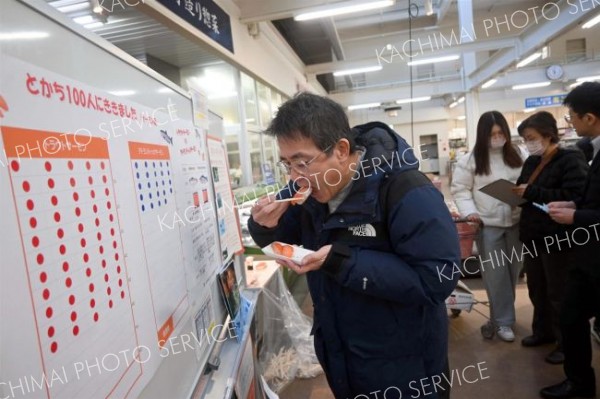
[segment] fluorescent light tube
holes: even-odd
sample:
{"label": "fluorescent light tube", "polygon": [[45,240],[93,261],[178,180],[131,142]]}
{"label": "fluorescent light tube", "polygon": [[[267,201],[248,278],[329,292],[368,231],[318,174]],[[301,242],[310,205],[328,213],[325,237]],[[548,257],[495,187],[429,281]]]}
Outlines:
{"label": "fluorescent light tube", "polygon": [[8,32],[0,33],[0,41],[19,40],[41,39],[49,36],[49,33],[45,32],[27,31],[20,32]]}
{"label": "fluorescent light tube", "polygon": [[433,63],[443,62],[457,60],[461,57],[458,55],[452,55],[448,56],[438,57],[423,59],[408,62],[407,65],[412,66],[428,64]]}
{"label": "fluorescent light tube", "polygon": [[87,29],[92,29],[100,27],[104,25],[102,22],[97,21],[83,26]]}
{"label": "fluorescent light tube", "polygon": [[418,97],[405,99],[397,100],[396,103],[399,104],[411,103],[418,102],[429,101],[431,98],[431,96],[425,96],[423,97]]}
{"label": "fluorescent light tube", "polygon": [[463,103],[465,101],[465,97],[463,96],[461,96],[457,101],[459,104]]}
{"label": "fluorescent light tube", "polygon": [[449,106],[450,109],[451,107],[451,109],[456,107],[459,103],[456,101],[452,102]]}
{"label": "fluorescent light tube", "polygon": [[90,3],[86,1],[74,4],[58,7],[57,6],[57,10],[61,12],[66,13],[85,10],[90,8]]}
{"label": "fluorescent light tube", "polygon": [[466,116],[462,115],[460,116],[459,116],[455,119],[460,120],[465,120],[466,118]]}
{"label": "fluorescent light tube", "polygon": [[134,95],[136,92],[133,90],[119,90],[115,91],[109,91],[110,94],[117,96],[127,96]]}
{"label": "fluorescent light tube", "polygon": [[600,75],[595,75],[597,76],[592,76],[577,78],[576,81],[577,82],[593,81],[600,80]]}
{"label": "fluorescent light tube", "polygon": [[496,83],[497,81],[497,79],[490,79],[481,86],[482,89],[485,89],[490,87]]}
{"label": "fluorescent light tube", "polygon": [[525,113],[531,113],[536,111],[538,109],[536,108],[526,108],[522,111]]}
{"label": "fluorescent light tube", "polygon": [[383,0],[381,1],[375,1],[354,5],[330,8],[325,10],[303,13],[294,17],[294,20],[299,21],[303,21],[346,14],[382,8],[391,6],[395,4],[395,0]]}
{"label": "fluorescent light tube", "polygon": [[336,71],[332,74],[335,76],[342,76],[361,73],[365,73],[379,71],[383,68],[380,64],[376,66],[372,66],[359,68],[344,70]]}
{"label": "fluorescent light tube", "polygon": [[539,58],[541,57],[542,53],[540,52],[536,52],[527,57],[518,63],[517,63],[516,67],[519,68],[527,65]]}
{"label": "fluorescent light tube", "polygon": [[541,82],[525,84],[517,85],[512,86],[512,90],[519,90],[532,88],[536,88],[549,86],[552,83],[548,81],[546,82]]}
{"label": "fluorescent light tube", "polygon": [[74,18],[73,19],[74,22],[83,25],[90,24],[95,21],[94,17],[90,15],[84,15],[86,16],[82,16]]}
{"label": "fluorescent light tube", "polygon": [[382,104],[379,102],[373,102],[375,103],[370,103],[354,105],[348,106],[348,111],[357,110],[359,109],[374,108],[378,107]]}
{"label": "fluorescent light tube", "polygon": [[600,14],[598,15],[582,25],[582,28],[585,29],[591,28],[600,22]]}

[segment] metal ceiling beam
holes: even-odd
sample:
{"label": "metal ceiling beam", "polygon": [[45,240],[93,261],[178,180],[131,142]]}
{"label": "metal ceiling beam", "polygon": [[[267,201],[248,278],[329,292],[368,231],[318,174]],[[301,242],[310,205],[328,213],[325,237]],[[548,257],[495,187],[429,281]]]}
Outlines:
{"label": "metal ceiling beam", "polygon": [[[343,47],[337,30],[332,18],[321,19],[321,25],[327,36],[331,45],[334,57],[339,61],[342,61],[346,59]],[[344,78],[348,87],[352,88],[354,87],[354,83],[351,75],[346,75]]]}
{"label": "metal ceiling beam", "polygon": [[452,4],[452,0],[440,0],[440,3],[438,7],[436,15],[437,22],[438,26],[443,20],[447,14],[451,4]]}
{"label": "metal ceiling beam", "polygon": [[495,54],[485,63],[467,77],[466,82],[466,89],[470,90],[477,87],[497,74],[506,70],[523,57],[544,46],[560,35],[574,28],[578,23],[594,14],[595,10],[592,7],[585,11],[581,8],[579,13],[571,13],[566,11],[567,1],[563,0],[558,3],[561,11],[556,18],[534,26],[523,34],[514,48],[510,49],[504,49]]}

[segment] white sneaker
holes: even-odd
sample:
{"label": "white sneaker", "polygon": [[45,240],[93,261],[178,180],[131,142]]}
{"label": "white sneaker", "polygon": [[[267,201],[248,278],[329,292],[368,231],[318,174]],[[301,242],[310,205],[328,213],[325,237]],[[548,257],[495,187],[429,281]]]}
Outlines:
{"label": "white sneaker", "polygon": [[501,340],[508,342],[512,342],[515,340],[515,336],[513,331],[511,327],[507,326],[500,326],[499,328],[498,326],[496,333]]}

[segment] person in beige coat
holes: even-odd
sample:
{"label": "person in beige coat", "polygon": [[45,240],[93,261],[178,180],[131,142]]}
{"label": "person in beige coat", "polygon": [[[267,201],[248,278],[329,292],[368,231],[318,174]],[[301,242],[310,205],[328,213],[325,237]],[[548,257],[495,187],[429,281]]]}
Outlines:
{"label": "person in beige coat", "polygon": [[[492,338],[495,332],[501,340],[512,342],[515,338],[512,326],[515,321],[515,290],[522,263],[521,255],[522,251],[518,227],[520,208],[510,206],[480,191],[482,187],[499,179],[505,179],[515,183],[521,172],[523,162],[527,155],[518,147],[511,142],[510,131],[507,121],[499,111],[490,111],[481,115],[478,122],[476,142],[473,150],[458,160],[452,180],[451,191],[460,214],[472,222],[482,223],[481,231],[477,242],[481,261],[480,269],[490,304],[490,321],[482,327],[482,334],[487,338]],[[519,257],[511,256],[514,247]]]}

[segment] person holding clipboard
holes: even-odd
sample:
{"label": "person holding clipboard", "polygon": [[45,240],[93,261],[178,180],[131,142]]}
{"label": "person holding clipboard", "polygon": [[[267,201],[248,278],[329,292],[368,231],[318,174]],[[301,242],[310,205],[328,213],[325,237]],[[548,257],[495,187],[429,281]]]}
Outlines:
{"label": "person holding clipboard", "polygon": [[[516,186],[512,191],[527,201],[522,207],[519,228],[521,241],[528,247],[544,248],[544,237],[557,235],[564,236],[568,228],[556,222],[542,209],[544,205],[554,201],[568,201],[580,199],[583,193],[588,166],[581,152],[575,149],[560,148],[557,123],[553,115],[545,111],[540,111],[530,116],[518,126],[518,133],[523,138],[530,155],[526,160]],[[564,247],[562,251],[550,247],[551,251],[541,251],[535,257],[527,256],[524,260],[529,296],[534,308],[532,327],[533,334],[524,338],[521,342],[524,347],[532,347],[557,342],[557,347],[544,359],[550,364],[561,364],[564,360],[559,323],[559,311],[564,295],[565,283],[567,279],[571,255],[571,251]]]}
{"label": "person holding clipboard", "polygon": [[490,304],[491,318],[481,329],[483,336],[491,339],[496,333],[502,341],[513,342],[515,337],[512,327],[515,321],[515,291],[521,265],[519,261],[497,263],[502,259],[502,251],[508,256],[516,246],[520,254],[520,245],[518,234],[519,208],[507,204],[481,191],[482,187],[502,179],[515,183],[520,174],[526,154],[511,142],[510,131],[507,121],[499,111],[490,111],[482,114],[478,122],[476,142],[473,151],[458,159],[451,186],[451,192],[461,215],[473,222],[483,223],[478,242],[481,261],[481,273]]}

